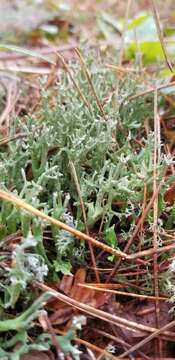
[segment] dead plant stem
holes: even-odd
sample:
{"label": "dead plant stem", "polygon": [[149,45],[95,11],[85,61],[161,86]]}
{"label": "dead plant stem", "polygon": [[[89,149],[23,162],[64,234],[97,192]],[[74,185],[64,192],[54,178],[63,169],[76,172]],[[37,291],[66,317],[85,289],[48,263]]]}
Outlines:
{"label": "dead plant stem", "polygon": [[[162,181],[157,188],[157,192],[153,194],[148,204],[145,209],[145,210],[142,214],[142,215],[139,220],[136,226],[132,236],[128,241],[124,249],[125,254],[126,253],[130,247],[134,240],[139,230],[143,223],[146,218],[148,212],[151,208],[154,202],[154,200],[160,189],[162,185]],[[107,280],[108,283],[115,274],[119,267],[121,263],[121,260],[119,259],[111,272]],[[137,254],[133,254],[129,256],[136,255]]]}
{"label": "dead plant stem", "polygon": [[173,73],[173,68],[167,52],[166,46],[164,42],[163,34],[160,22],[159,14],[158,12],[156,0],[150,0],[153,16],[154,18],[157,31],[157,32],[164,56],[165,60],[166,63],[171,72]]}
{"label": "dead plant stem", "polygon": [[74,49],[79,58],[85,75],[89,84],[90,90],[91,88],[92,93],[94,96],[98,107],[101,113],[101,114],[106,121],[107,121],[107,118],[103,108],[103,106],[96,92],[94,85],[92,81],[92,77],[83,57],[78,49],[79,48],[76,48]]}
{"label": "dead plant stem", "polygon": [[59,58],[62,63],[72,82],[78,93],[80,97],[83,101],[91,113],[92,111],[91,106],[85,97],[79,86],[75,80],[74,77],[71,72],[68,65],[67,65],[66,61],[65,61],[63,56],[58,53],[60,52],[56,52],[57,57]]}
{"label": "dead plant stem", "polygon": [[[160,310],[158,296],[159,298],[159,288],[158,265],[157,263],[158,257],[157,251],[158,247],[158,236],[157,232],[158,220],[158,201],[157,182],[158,172],[157,168],[159,164],[160,160],[160,124],[158,115],[157,102],[157,89],[155,89],[154,96],[154,146],[153,169],[153,192],[154,196],[153,211],[153,247],[155,251],[153,257],[154,287],[155,296],[156,298],[155,305],[156,327],[159,328],[160,326]],[[160,339],[158,339],[158,341],[159,357],[162,358],[162,344]]]}
{"label": "dead plant stem", "polygon": [[[89,237],[89,231],[87,221],[86,212],[83,200],[81,191],[80,186],[77,175],[75,167],[73,162],[71,161],[70,160],[69,164],[71,171],[71,172],[75,185],[79,197],[80,203],[80,204],[82,211],[84,223],[85,225],[86,233]],[[96,278],[96,279],[99,284],[100,280],[99,275],[96,263],[94,252],[93,248],[91,243],[90,242],[88,243],[91,257],[92,265],[93,265]]]}
{"label": "dead plant stem", "polygon": [[[153,333],[158,330],[156,328],[147,326],[148,325],[138,324],[138,323],[118,316],[102,310],[96,309],[95,307],[88,305],[69,297],[68,296],[61,293],[42,283],[36,282],[34,282],[34,285],[38,288],[43,291],[48,291],[52,292],[53,296],[54,297],[67,304],[81,311],[85,312],[85,313],[95,317],[111,323],[122,328],[128,328],[135,332],[136,331],[138,330],[143,332],[144,333]],[[174,333],[172,332],[163,331],[162,334],[164,336],[162,337],[172,341],[173,338],[174,340]]]}
{"label": "dead plant stem", "polygon": [[[132,96],[128,98],[128,101],[134,100],[138,98],[139,97],[141,97],[149,94],[155,91],[155,87],[153,87],[149,89],[137,94]],[[157,91],[159,91],[166,88],[175,86],[175,81],[171,82],[170,84],[170,82],[156,87]]]}
{"label": "dead plant stem", "polygon": [[[155,338],[161,334],[165,331],[166,331],[170,328],[174,326],[175,326],[175,320],[173,320],[173,321],[167,324],[161,328],[157,330],[147,337],[135,345],[127,351],[123,353],[123,354],[118,357],[120,358],[124,358],[128,355],[139,349],[144,345]],[[161,359],[163,359],[162,357]]]}

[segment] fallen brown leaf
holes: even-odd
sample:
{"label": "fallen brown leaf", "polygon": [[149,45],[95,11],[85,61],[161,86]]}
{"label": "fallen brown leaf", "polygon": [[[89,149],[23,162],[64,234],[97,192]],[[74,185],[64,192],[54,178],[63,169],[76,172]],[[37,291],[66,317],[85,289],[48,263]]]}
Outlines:
{"label": "fallen brown leaf", "polygon": [[[116,313],[129,321],[133,321],[139,324],[142,324],[151,327],[156,327],[155,303],[149,300],[145,301],[138,302],[137,300],[134,300],[121,306],[116,308]],[[127,328],[121,328],[120,331],[120,335],[124,341],[129,341],[130,345],[135,345],[137,342],[142,340],[145,335],[144,333],[138,330],[132,331]],[[164,326],[171,321],[171,316],[169,312],[170,308],[169,304],[166,302],[159,302],[160,314],[160,327]],[[154,345],[154,339],[148,348],[147,344],[141,348],[143,352],[148,355],[152,355],[152,349]],[[167,353],[165,348],[167,345],[166,341],[163,343],[164,347],[163,349],[165,353]]]}
{"label": "fallen brown leaf", "polygon": [[46,351],[46,352],[35,350],[30,351],[28,354],[26,354],[22,355],[21,360],[55,360],[55,356],[54,355],[51,351]]}
{"label": "fallen brown leaf", "polygon": [[[78,301],[92,306],[98,308],[102,306],[108,302],[111,295],[104,292],[99,293],[98,291],[81,287],[79,285],[80,283],[84,283],[86,279],[86,269],[78,269],[75,276],[69,275],[64,275],[60,283],[56,288],[60,290],[65,294]],[[48,303],[47,307],[54,313],[49,318],[52,324],[57,324],[58,325],[63,323],[70,319],[77,310],[75,310],[71,307],[67,305],[56,299],[51,299]]]}
{"label": "fallen brown leaf", "polygon": [[166,192],[164,196],[164,198],[165,202],[169,204],[169,205],[173,205],[173,204],[175,200],[175,184],[174,182],[171,186]]}

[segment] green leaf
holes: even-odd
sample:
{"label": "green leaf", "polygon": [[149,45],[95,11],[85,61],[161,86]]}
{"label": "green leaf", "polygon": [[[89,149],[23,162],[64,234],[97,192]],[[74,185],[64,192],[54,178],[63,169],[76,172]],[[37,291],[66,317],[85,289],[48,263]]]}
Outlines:
{"label": "green leaf", "polygon": [[43,294],[28,308],[28,309],[19,316],[13,319],[8,320],[0,321],[0,332],[5,332],[7,331],[25,329],[31,322],[32,321],[40,315],[41,315],[41,311],[39,310],[48,299],[52,296],[53,296],[52,292],[47,292]]}
{"label": "green leaf", "polygon": [[169,37],[167,36],[171,36],[175,34],[175,27],[173,27],[167,26],[166,28],[165,26],[163,33],[164,31],[164,36]]}
{"label": "green leaf", "polygon": [[61,272],[65,275],[69,275],[71,274],[71,270],[72,266],[70,262],[69,261],[59,260],[59,263],[58,261],[54,261],[55,271],[57,272]]}
{"label": "green leaf", "polygon": [[116,257],[115,255],[110,255],[106,258],[111,262],[113,262]]}
{"label": "green leaf", "polygon": [[87,218],[88,225],[92,226],[93,225],[101,218],[103,212],[103,208],[101,206],[99,202],[96,202],[95,206],[92,202],[87,204],[88,209],[88,213]]}
{"label": "green leaf", "polygon": [[139,26],[143,24],[144,22],[150,18],[150,15],[146,13],[145,14],[143,13],[131,20],[128,26],[128,30],[130,30],[134,29]]}
{"label": "green leaf", "polygon": [[107,228],[105,231],[105,239],[108,245],[109,244],[111,247],[116,248],[118,244],[116,234],[114,229],[115,225],[111,225],[113,226]]}
{"label": "green leaf", "polygon": [[137,43],[144,41],[150,42],[151,41],[155,42],[159,41],[157,31],[153,17],[147,14],[143,15],[139,16],[132,21],[129,25],[125,35],[126,41],[135,41],[135,39],[137,39]]}
{"label": "green leaf", "polygon": [[145,64],[152,63],[163,60],[164,56],[163,54],[162,47],[159,41],[144,41],[139,43],[139,50],[137,45],[135,42],[131,42],[126,51],[126,56],[128,59],[135,58],[137,52],[140,51],[142,55],[143,61]]}
{"label": "green leaf", "polygon": [[58,336],[57,338],[59,343],[65,354],[69,353],[72,354],[72,355],[75,360],[79,360],[80,359],[80,355],[81,353],[76,347],[71,344],[71,341],[74,340],[75,336],[75,331],[69,330],[66,335],[62,336]]}

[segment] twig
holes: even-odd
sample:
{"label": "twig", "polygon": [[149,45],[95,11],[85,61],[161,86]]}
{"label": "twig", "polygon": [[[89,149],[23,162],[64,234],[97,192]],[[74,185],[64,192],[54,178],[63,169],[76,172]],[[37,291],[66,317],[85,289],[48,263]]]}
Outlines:
{"label": "twig", "polygon": [[[15,76],[11,74],[10,75],[8,71],[6,74],[3,70],[2,74],[0,69],[0,79],[2,79],[1,83],[2,81],[3,83],[3,79],[6,78],[11,80],[15,80],[17,82],[21,83],[21,82],[29,86],[30,87],[38,90],[39,88],[40,87],[36,84],[30,81],[23,78],[23,79],[19,77],[16,74]],[[4,88],[6,88],[5,85]]]}
{"label": "twig", "polygon": [[[122,339],[121,340],[118,336],[114,336],[105,332],[105,331],[99,329],[93,328],[94,331],[100,334],[105,337],[106,337],[115,342],[130,349],[131,347],[131,345],[127,343]],[[146,359],[149,360],[150,358],[142,352],[139,352],[138,350],[138,352],[140,355],[142,359]]]}
{"label": "twig", "polygon": [[58,359],[64,359],[64,354],[60,345],[57,339],[57,337],[54,331],[54,328],[53,328],[49,318],[47,314],[43,315],[43,316],[46,323],[47,328],[47,332],[48,330],[51,336],[51,340],[57,354]]}
{"label": "twig", "polygon": [[50,67],[32,66],[28,65],[18,65],[0,64],[0,71],[4,71],[17,72],[29,74],[37,74],[46,75],[50,73]]}
{"label": "twig", "polygon": [[[142,226],[144,221],[146,218],[148,212],[151,208],[154,202],[155,196],[156,198],[156,193],[154,193],[151,198],[143,213],[136,226],[132,236],[127,242],[127,243],[124,249],[124,252],[126,252],[128,251],[136,236],[140,228],[140,226]],[[108,283],[115,274],[119,267],[121,263],[120,259],[119,259],[111,272],[107,280]],[[157,190],[157,195],[161,187],[163,182],[161,182],[158,187]],[[133,256],[133,253],[132,255],[129,256]],[[136,255],[135,253],[134,255]]]}
{"label": "twig", "polygon": [[[153,258],[154,283],[154,288],[155,296],[157,299],[155,303],[155,307],[156,325],[158,329],[160,326],[160,310],[158,296],[159,298],[159,285],[158,270],[158,266],[157,262],[158,256],[157,252],[158,246],[157,232],[158,212],[158,202],[157,181],[157,175],[158,177],[157,168],[158,164],[159,166],[160,158],[160,121],[158,116],[157,101],[157,90],[155,90],[154,95],[154,147],[153,168],[153,192],[154,196],[153,211],[153,247],[155,251]],[[161,360],[162,356],[162,344],[160,339],[158,341],[159,357]]]}
{"label": "twig", "polygon": [[171,244],[166,246],[160,247],[157,249],[151,248],[147,250],[145,250],[135,253],[129,255],[130,261],[131,259],[133,260],[139,258],[145,257],[147,256],[151,256],[156,253],[158,254],[165,253],[167,251],[171,251],[169,250],[175,249],[175,243]]}
{"label": "twig", "polygon": [[11,194],[3,190],[0,190],[0,199],[2,199],[11,203],[15,206],[27,211],[35,216],[37,216],[61,229],[62,229],[72,234],[76,237],[85,241],[89,242],[95,246],[101,248],[105,251],[110,253],[116,256],[120,256],[124,259],[129,259],[130,257],[123,252],[119,250],[111,248],[111,247],[98,241],[84,233],[83,233],[52,217],[47,215],[43,212],[33,207],[33,206]]}
{"label": "twig", "polygon": [[[77,44],[75,41],[74,43],[70,44],[53,47],[42,47],[44,48],[39,47],[35,48],[35,51],[41,54],[51,54],[56,52],[54,51],[63,52],[67,52],[73,50]],[[14,62],[16,59],[19,63],[19,60],[28,57],[26,58],[30,58],[30,55],[26,56],[26,54],[20,53],[11,53],[2,51],[4,52],[0,53],[0,61],[12,61],[14,64]],[[32,48],[31,49],[32,51]]]}
{"label": "twig", "polygon": [[107,121],[107,118],[104,111],[103,107],[99,98],[97,94],[91,78],[91,75],[89,69],[88,69],[83,57],[78,49],[79,48],[76,48],[74,49],[79,58],[82,65],[82,67],[88,82],[91,90],[96,100],[97,105],[101,113],[101,114],[106,121]]}
{"label": "twig", "polygon": [[[110,313],[97,309],[92,306],[88,305],[69,297],[68,296],[61,293],[42,283],[37,282],[33,282],[35,286],[43,291],[51,291],[54,297],[67,304],[73,307],[90,315],[111,323],[122,328],[128,328],[132,331],[141,331],[144,333],[150,332],[153,333],[157,330],[156,328],[137,323]],[[175,334],[172,332],[162,331],[163,338],[170,339],[174,339]]]}
{"label": "twig", "polygon": [[15,105],[17,100],[18,100],[19,94],[19,92],[17,95],[16,91],[14,91],[12,84],[8,89],[7,97],[7,101],[6,106],[2,113],[0,117],[0,127],[7,118]]}
{"label": "twig", "polygon": [[162,50],[164,55],[165,61],[168,67],[172,73],[174,72],[173,69],[171,62],[168,55],[167,50],[165,45],[162,31],[160,21],[159,14],[157,8],[156,0],[150,0],[152,11],[155,22],[156,27],[159,40],[161,44]]}
{"label": "twig", "polygon": [[[141,251],[142,247],[142,237],[144,236],[143,225],[143,219],[142,222],[140,226],[140,234],[138,247],[138,251]],[[144,190],[143,199],[142,214],[144,213],[146,205],[147,197],[147,184],[144,184]],[[140,266],[139,264],[137,270],[138,271],[137,278],[137,283],[139,279]]]}
{"label": "twig", "polygon": [[137,225],[134,231],[132,236],[127,243],[126,247],[125,247],[127,252],[128,250],[136,236],[140,228],[143,224],[143,223],[145,220],[149,210],[150,210],[158,193],[159,193],[160,189],[163,184],[164,181],[162,181],[157,188],[156,192],[153,194],[140,219],[139,220]]}
{"label": "twig", "polygon": [[29,135],[26,133],[19,133],[15,134],[16,135],[10,137],[6,137],[0,140],[0,146],[6,145],[11,141],[17,140],[17,139],[26,137]]}
{"label": "twig", "polygon": [[[70,160],[69,164],[71,171],[71,173],[73,177],[75,184],[76,189],[79,197],[81,209],[82,209],[83,216],[86,232],[86,233],[89,237],[89,231],[87,223],[86,213],[84,204],[83,200],[79,183],[75,167],[73,162],[71,161]],[[93,264],[94,270],[96,277],[97,282],[100,282],[99,274],[97,268],[95,257],[92,245],[91,243],[88,243],[91,256],[92,266]]]}
{"label": "twig", "polygon": [[[75,229],[56,219],[33,207],[33,206],[11,194],[3,190],[0,190],[0,198],[13,204],[13,205],[25,210],[26,211],[34,215],[39,217],[48,222],[54,225],[59,228],[61,228],[66,231],[71,233],[72,234],[76,237],[82,240],[91,242],[94,246],[101,248],[105,251],[110,253],[116,256],[120,256],[122,259],[131,260],[138,259],[139,261],[139,257],[143,257],[148,256],[154,254],[154,248],[153,248],[146,250],[133,254],[126,254],[123,252],[119,250],[112,248],[109,246],[100,242],[97,240],[85,234],[80,231]],[[174,244],[171,244],[157,249],[157,253],[161,253],[169,250],[174,249]]]}
{"label": "twig", "polygon": [[[151,88],[146,90],[142,92],[135,95],[131,96],[126,100],[130,101],[133,100],[139,97],[142,97],[155,91],[155,87],[153,87]],[[157,91],[159,91],[166,88],[175,86],[175,81],[172,81],[174,82],[163,84],[165,85],[161,85],[157,87],[156,86]]]}
{"label": "twig", "polygon": [[123,66],[119,66],[111,64],[106,64],[105,66],[110,69],[115,73],[123,76],[124,75],[128,75],[128,73],[138,73],[138,70],[134,68],[125,67]]}
{"label": "twig", "polygon": [[119,358],[123,358],[130,354],[131,353],[137,350],[144,345],[162,333],[168,329],[174,326],[175,326],[175,320],[173,320],[173,321],[167,324],[161,328],[157,330],[152,334],[150,335],[146,338],[141,341],[125,352],[121,355],[120,354]]}
{"label": "twig", "polygon": [[[86,284],[82,283],[79,283],[78,286],[94,290],[105,292],[113,293],[117,295],[122,295],[131,297],[135,298],[146,299],[156,301],[157,299],[161,301],[167,301],[168,299],[168,297],[161,297],[159,296],[158,298],[154,296],[146,295],[139,294],[126,292],[122,291],[115,290],[108,288],[104,287],[107,285],[110,285],[108,284],[96,284],[90,283]],[[104,285],[103,287],[99,285]],[[111,284],[114,285],[116,284]]]}
{"label": "twig", "polygon": [[75,185],[79,198],[80,202],[80,205],[82,210],[84,222],[86,230],[86,232],[89,236],[89,229],[88,229],[86,213],[84,204],[82,196],[80,187],[76,171],[74,164],[72,161],[69,161],[69,165],[71,170],[71,172]]}

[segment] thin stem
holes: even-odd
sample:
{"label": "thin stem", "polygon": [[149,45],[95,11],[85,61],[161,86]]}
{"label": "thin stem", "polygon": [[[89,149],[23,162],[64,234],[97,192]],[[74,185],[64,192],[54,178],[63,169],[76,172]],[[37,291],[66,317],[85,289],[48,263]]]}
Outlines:
{"label": "thin stem", "polygon": [[[139,220],[136,226],[132,236],[128,241],[124,249],[125,254],[129,249],[133,242],[141,226],[143,226],[143,223],[146,218],[148,212],[151,208],[154,202],[155,196],[156,198],[156,193],[154,193],[151,198],[148,204],[145,209],[145,210],[142,214],[142,215]],[[121,262],[120,258],[116,263],[116,264],[110,274],[107,280],[108,283],[115,274],[119,267],[121,263]],[[157,188],[157,193],[158,193],[162,184],[162,181]],[[129,255],[132,256],[136,254],[134,254]]]}
{"label": "thin stem", "polygon": [[[159,287],[158,266],[157,262],[158,260],[158,256],[157,252],[158,246],[158,236],[157,232],[158,214],[158,200],[157,183],[157,179],[158,175],[157,166],[159,165],[160,159],[160,123],[158,115],[157,102],[157,90],[155,90],[154,95],[154,148],[153,169],[153,194],[155,195],[154,199],[153,208],[153,247],[155,251],[153,258],[154,283],[154,288],[155,296],[157,299],[155,302],[156,325],[159,329],[160,323],[160,310],[158,296],[159,298]],[[161,341],[158,341],[159,357],[162,358],[162,346]]]}
{"label": "thin stem", "polygon": [[66,63],[62,55],[60,55],[57,51],[56,53],[57,57],[60,59],[71,80],[79,95],[91,113],[92,111],[91,106],[85,97],[76,81],[75,80],[70,70],[68,65]]}
{"label": "thin stem", "polygon": [[137,350],[144,345],[155,338],[156,337],[161,334],[168,329],[174,326],[175,326],[175,320],[173,320],[173,321],[167,324],[161,328],[157,330],[153,333],[135,345],[127,351],[123,353],[123,354],[119,356],[120,359],[123,358]]}
{"label": "thin stem", "polygon": [[[156,328],[147,326],[148,325],[138,324],[138,323],[118,316],[95,308],[95,307],[83,303],[67,296],[57,291],[42,283],[36,282],[33,284],[38,288],[45,292],[48,291],[52,291],[52,295],[56,298],[65,303],[90,315],[103,320],[111,323],[122,328],[128,328],[135,332],[137,330],[144,332],[142,333],[149,332],[153,333],[157,330]],[[164,338],[169,339],[173,339],[175,335],[174,332],[169,332],[166,331],[162,332]]]}
{"label": "thin stem", "polygon": [[[87,221],[86,213],[84,204],[83,200],[79,183],[75,167],[73,162],[71,161],[70,160],[69,164],[71,171],[72,176],[74,181],[77,192],[79,197],[81,209],[82,209],[83,216],[86,232],[86,233],[89,237],[89,231]],[[93,248],[91,243],[90,242],[88,243],[91,256],[92,265],[93,265],[96,278],[97,282],[100,282],[99,274],[97,268],[94,252]]]}
{"label": "thin stem", "polygon": [[168,67],[172,73],[174,72],[173,69],[171,62],[168,55],[166,47],[164,42],[163,33],[161,27],[159,15],[157,8],[156,0],[150,0],[152,11],[155,22],[156,27],[159,40],[161,44],[162,50],[164,55],[165,61]]}
{"label": "thin stem", "polygon": [[[114,284],[90,284],[92,283],[85,284],[81,284],[80,282],[79,286],[82,287],[94,290],[105,292],[113,293],[119,295],[129,296],[130,297],[143,299],[147,299],[151,300],[156,301],[157,299],[163,301],[167,301],[168,299],[168,297],[158,297],[147,295],[138,294],[115,290],[108,288],[106,288],[106,285],[116,285]],[[104,285],[103,287],[100,285]]]}
{"label": "thin stem", "polygon": [[157,248],[158,249],[152,248],[135,253],[129,255],[129,259],[131,260],[132,258],[132,260],[148,256],[151,256],[155,254],[156,253],[158,254],[165,253],[170,250],[175,249],[175,243],[165,246]]}
{"label": "thin stem", "polygon": [[76,47],[75,49],[74,49],[79,58],[83,69],[91,90],[93,95],[94,95],[97,105],[101,113],[101,114],[106,121],[107,121],[107,118],[104,111],[103,106],[97,94],[91,78],[91,75],[89,69],[88,69],[84,59],[80,52]]}
{"label": "thin stem", "polygon": [[[96,332],[100,334],[121,345],[125,346],[125,347],[130,349],[131,347],[131,345],[127,343],[122,339],[117,336],[116,336],[109,334],[102,330],[98,329],[94,328],[96,329],[92,329]],[[148,360],[151,358],[149,357],[142,352],[139,352],[138,350],[138,352],[142,358],[142,359],[146,359]]]}
{"label": "thin stem", "polygon": [[[144,96],[149,94],[155,91],[155,88],[156,87],[153,87],[149,89],[137,94],[132,96],[128,98],[128,102],[129,101],[136,99],[136,98]],[[157,90],[158,91],[159,91],[163,89],[175,86],[175,81],[172,81],[174,82],[163,84],[165,85],[161,85],[157,87],[156,86]]]}

